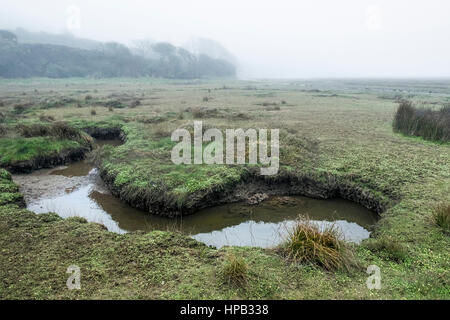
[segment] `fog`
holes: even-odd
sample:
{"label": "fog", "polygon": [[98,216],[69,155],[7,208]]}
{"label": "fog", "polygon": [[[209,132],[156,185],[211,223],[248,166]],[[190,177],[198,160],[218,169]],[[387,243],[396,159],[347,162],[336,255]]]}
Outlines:
{"label": "fog", "polygon": [[[356,0],[274,1],[237,1],[233,0],[221,1],[204,0],[194,1],[173,0],[155,1],[133,0],[124,1],[112,0],[86,1],[46,0],[35,1],[22,0],[2,0],[0,16],[0,29],[13,29],[20,27],[33,31],[43,31],[56,33],[69,32],[76,36],[103,41],[116,41],[131,45],[134,40],[150,38],[159,41],[168,41],[180,46],[193,38],[208,38],[219,42],[239,60],[239,76],[243,78],[392,77],[450,77],[450,2],[446,0],[419,1],[415,0],[377,1]],[[74,19],[78,9],[80,14],[78,19]]]}

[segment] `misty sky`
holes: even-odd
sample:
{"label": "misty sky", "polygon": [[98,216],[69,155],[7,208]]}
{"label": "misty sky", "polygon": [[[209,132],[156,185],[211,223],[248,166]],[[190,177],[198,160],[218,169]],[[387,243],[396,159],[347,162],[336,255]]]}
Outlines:
{"label": "misty sky", "polygon": [[[246,78],[378,77],[450,77],[450,0],[375,0],[371,1],[361,0],[259,1],[239,0],[169,0],[159,1],[129,0],[125,1],[111,0],[58,0],[2,0],[0,12],[0,28],[14,29],[19,26],[31,31],[64,32],[70,31],[73,35],[104,41],[117,41],[129,44],[136,39],[150,38],[179,45],[193,37],[211,38],[221,43],[238,58],[242,66],[242,76]],[[80,25],[73,21],[74,13],[72,6],[80,9]]]}

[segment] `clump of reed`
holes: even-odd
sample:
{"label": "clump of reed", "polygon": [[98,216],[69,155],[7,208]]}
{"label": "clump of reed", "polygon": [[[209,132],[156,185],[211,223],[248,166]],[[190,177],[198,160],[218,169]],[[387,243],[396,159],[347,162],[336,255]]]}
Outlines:
{"label": "clump of reed", "polygon": [[348,247],[345,242],[340,239],[340,235],[335,226],[332,225],[321,230],[318,224],[314,223],[306,216],[298,216],[294,226],[288,232],[285,242],[280,245],[279,251],[290,260],[296,263],[315,265],[319,266],[327,270],[349,270],[356,265],[352,252]]}
{"label": "clump of reed", "polygon": [[429,108],[418,108],[409,100],[403,99],[399,101],[399,106],[395,115],[393,125],[394,131],[413,136],[419,136],[427,140],[446,142],[450,141],[450,104],[446,104],[440,110],[433,110]]}
{"label": "clump of reed", "polygon": [[248,265],[243,258],[237,257],[232,254],[226,255],[225,261],[220,272],[222,277],[226,283],[238,286],[242,286],[246,284],[248,279]]}
{"label": "clump of reed", "polygon": [[450,231],[450,203],[443,203],[439,205],[436,208],[432,217],[433,218],[433,222],[438,226],[447,231]]}

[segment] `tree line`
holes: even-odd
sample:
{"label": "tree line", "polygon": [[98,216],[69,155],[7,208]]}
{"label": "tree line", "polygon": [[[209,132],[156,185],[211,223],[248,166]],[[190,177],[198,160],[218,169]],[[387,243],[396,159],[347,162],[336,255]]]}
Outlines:
{"label": "tree line", "polygon": [[47,77],[52,78],[79,77],[141,77],[145,76],[178,79],[190,79],[212,77],[234,77],[236,72],[235,66],[229,62],[221,59],[215,59],[203,54],[195,55],[182,48],[176,47],[168,43],[154,43],[150,47],[151,54],[140,55],[121,44],[113,42],[101,44],[98,48],[91,50],[51,44],[31,43],[20,43],[12,32],[0,30],[0,77],[7,78]]}

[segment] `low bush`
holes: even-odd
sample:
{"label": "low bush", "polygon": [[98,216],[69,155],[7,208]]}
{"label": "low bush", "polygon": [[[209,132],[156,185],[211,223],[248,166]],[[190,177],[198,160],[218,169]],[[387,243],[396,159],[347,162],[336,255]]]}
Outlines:
{"label": "low bush", "polygon": [[130,108],[134,108],[141,105],[141,101],[139,100],[133,100],[130,105]]}

